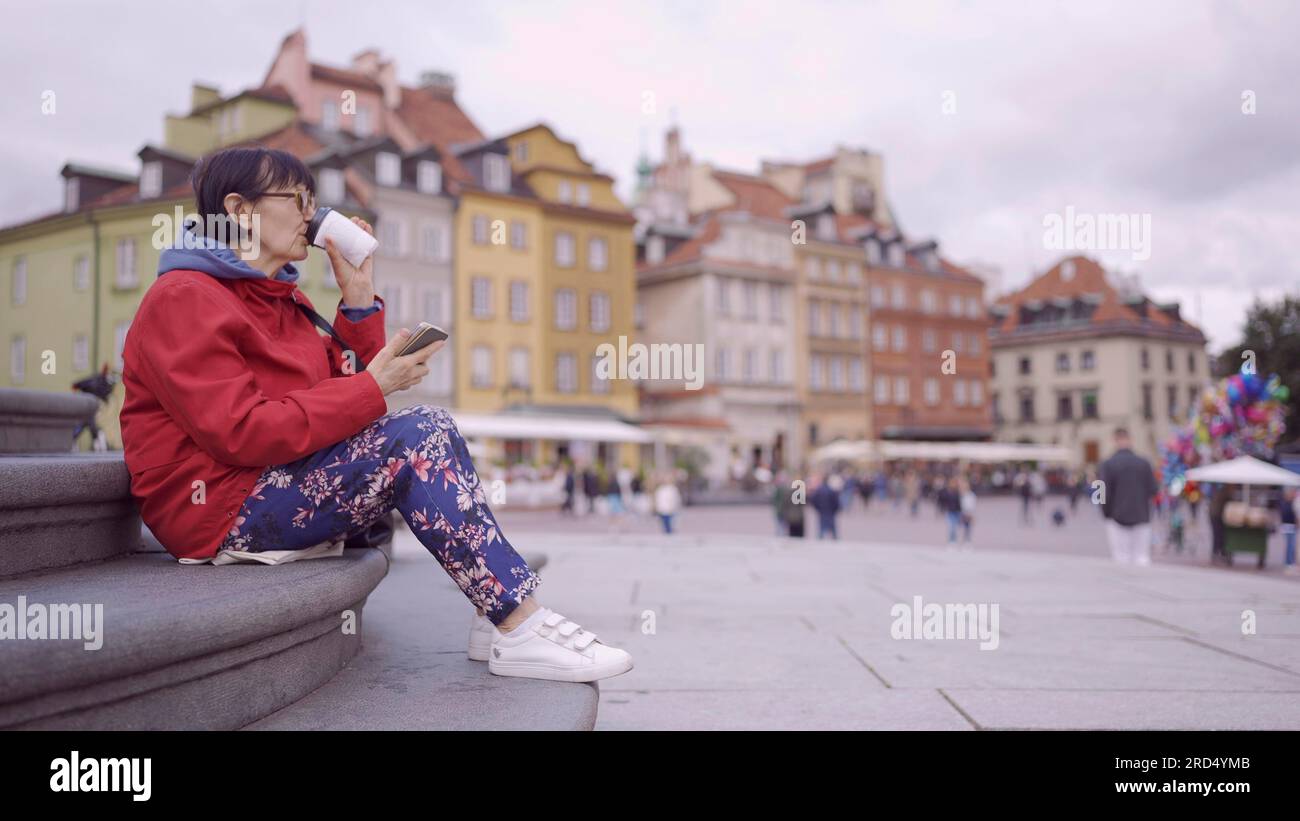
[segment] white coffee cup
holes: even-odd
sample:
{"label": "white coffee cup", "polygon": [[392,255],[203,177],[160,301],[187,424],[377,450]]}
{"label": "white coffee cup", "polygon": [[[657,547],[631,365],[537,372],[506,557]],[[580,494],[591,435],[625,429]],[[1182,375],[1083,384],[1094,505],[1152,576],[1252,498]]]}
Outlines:
{"label": "white coffee cup", "polygon": [[378,246],[378,242],[376,238],[330,207],[319,207],[309,224],[306,236],[308,243],[325,250],[325,238],[331,239],[343,258],[353,265],[359,267],[365,259],[371,255]]}

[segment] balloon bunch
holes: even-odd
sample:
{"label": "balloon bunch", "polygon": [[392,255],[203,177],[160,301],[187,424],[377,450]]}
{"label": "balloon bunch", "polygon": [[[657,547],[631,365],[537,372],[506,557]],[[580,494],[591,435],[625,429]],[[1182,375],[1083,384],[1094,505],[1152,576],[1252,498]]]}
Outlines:
{"label": "balloon bunch", "polygon": [[1163,491],[1171,498],[1182,496],[1193,502],[1200,500],[1201,490],[1196,483],[1187,481],[1185,475],[1189,468],[1248,455],[1268,459],[1285,429],[1284,419],[1289,392],[1276,375],[1264,378],[1252,373],[1237,373],[1204,390],[1195,406],[1191,408],[1188,423],[1175,431],[1160,448],[1160,475]]}

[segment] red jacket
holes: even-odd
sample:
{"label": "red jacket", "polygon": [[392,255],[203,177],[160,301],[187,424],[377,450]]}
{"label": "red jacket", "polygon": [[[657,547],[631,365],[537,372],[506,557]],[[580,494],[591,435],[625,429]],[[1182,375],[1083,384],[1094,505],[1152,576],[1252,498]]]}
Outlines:
{"label": "red jacket", "polygon": [[[175,558],[211,558],[230,529],[233,519],[265,467],[298,459],[351,436],[387,412],[385,398],[375,379],[367,371],[345,376],[339,344],[319,333],[294,302],[310,303],[293,282],[262,278],[222,279],[196,270],[172,270],[156,280],[144,297],[126,337],[123,354],[124,403],[120,418],[125,460],[143,521]],[[333,322],[336,332],[367,362],[385,345],[383,309],[353,323],[339,310]]]}

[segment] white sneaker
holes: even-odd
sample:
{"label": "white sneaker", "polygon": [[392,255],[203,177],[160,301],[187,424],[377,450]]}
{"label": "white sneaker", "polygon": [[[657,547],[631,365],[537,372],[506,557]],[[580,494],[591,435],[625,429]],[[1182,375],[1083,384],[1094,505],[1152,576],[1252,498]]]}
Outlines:
{"label": "white sneaker", "polygon": [[597,640],[597,636],[559,614],[544,608],[545,616],[533,628],[518,636],[508,636],[495,629],[490,651],[489,671],[496,675],[522,677],[572,682],[590,682],[619,675],[633,669],[632,657],[626,651],[609,646]]}
{"label": "white sneaker", "polygon": [[475,661],[488,661],[495,627],[485,616],[480,616],[476,610],[472,616],[468,644],[468,659]]}

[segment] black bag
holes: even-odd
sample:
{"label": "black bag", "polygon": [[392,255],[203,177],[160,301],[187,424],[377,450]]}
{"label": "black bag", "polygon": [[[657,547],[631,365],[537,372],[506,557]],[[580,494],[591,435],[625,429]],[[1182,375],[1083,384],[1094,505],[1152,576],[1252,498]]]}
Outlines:
{"label": "black bag", "polygon": [[[345,549],[366,548],[378,548],[392,541],[394,533],[392,514],[390,512],[383,515],[366,529],[350,535],[345,540]],[[295,302],[312,323],[325,332],[345,351],[351,350],[347,344],[338,334],[328,321],[304,303]],[[363,371],[368,363],[357,356],[357,372]]]}

